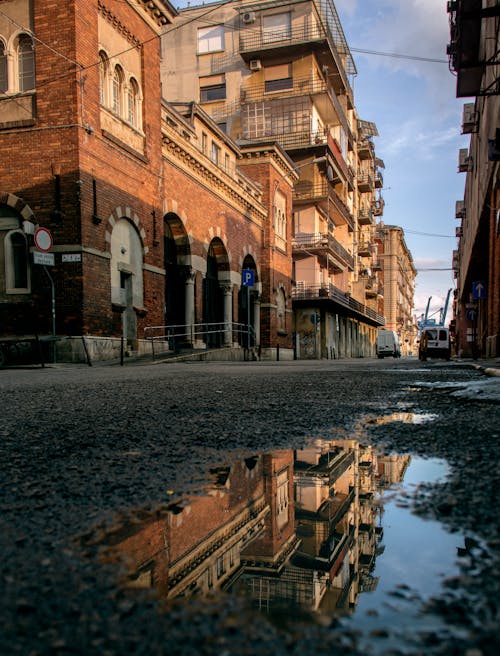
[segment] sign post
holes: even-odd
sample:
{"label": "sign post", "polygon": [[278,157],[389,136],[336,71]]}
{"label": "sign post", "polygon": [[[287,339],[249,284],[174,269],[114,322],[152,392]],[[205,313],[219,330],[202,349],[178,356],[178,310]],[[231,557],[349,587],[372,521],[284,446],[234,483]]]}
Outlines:
{"label": "sign post", "polygon": [[250,349],[250,287],[253,287],[255,283],[255,272],[251,269],[242,269],[242,286],[246,287],[247,291],[247,348]]}
{"label": "sign post", "polygon": [[[33,251],[33,263],[42,265],[49,280],[51,285],[51,304],[52,326],[52,334],[54,338],[56,334],[56,320],[55,297],[55,286],[54,281],[47,267],[51,267],[55,265],[55,258],[54,254],[49,252],[52,248],[53,244],[53,239],[51,233],[47,228],[40,227],[35,230],[34,237],[34,242],[35,246],[38,250]],[[55,343],[54,345],[54,362],[55,360]]]}

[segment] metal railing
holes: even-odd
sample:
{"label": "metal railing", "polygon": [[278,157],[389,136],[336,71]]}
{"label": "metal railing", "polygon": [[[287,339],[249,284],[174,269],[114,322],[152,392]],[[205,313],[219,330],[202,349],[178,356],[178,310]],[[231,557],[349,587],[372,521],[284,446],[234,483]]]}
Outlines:
{"label": "metal railing", "polygon": [[363,304],[342,291],[330,283],[318,284],[306,284],[299,281],[296,286],[292,291],[292,300],[306,300],[325,299],[330,300],[358,314],[370,319],[376,324],[381,326],[385,324],[385,317],[380,315],[371,308]]}
{"label": "metal railing", "polygon": [[[351,213],[348,207],[342,200],[328,182],[324,181],[317,183],[312,183],[307,184],[307,181],[301,181],[294,187],[293,194],[293,202],[328,200],[332,206],[344,220],[351,230],[354,230],[354,221]],[[340,225],[337,220],[336,225]]]}
{"label": "metal railing", "polygon": [[307,248],[314,249],[327,249],[339,257],[349,268],[353,269],[354,265],[354,258],[333,236],[327,233],[299,233],[292,238],[292,246],[294,250],[298,250]]}
{"label": "metal railing", "polygon": [[256,336],[254,327],[243,323],[228,322],[178,324],[144,327],[144,339],[151,342],[152,357],[161,353],[177,352],[182,349],[188,350],[198,348],[203,344],[208,348],[229,348],[236,343],[245,348],[250,348],[256,346]]}

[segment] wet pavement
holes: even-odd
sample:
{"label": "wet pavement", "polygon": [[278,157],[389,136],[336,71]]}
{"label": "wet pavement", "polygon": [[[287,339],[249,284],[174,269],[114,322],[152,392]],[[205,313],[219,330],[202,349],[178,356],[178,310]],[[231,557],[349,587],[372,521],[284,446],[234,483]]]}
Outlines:
{"label": "wet pavement", "polygon": [[498,464],[499,411],[494,391],[454,399],[452,392],[479,387],[486,378],[482,371],[455,363],[383,362],[369,360],[302,363],[193,363],[123,368],[58,367],[0,372],[2,402],[1,445],[3,494],[1,503],[2,653],[17,654],[225,654],[420,653],[481,655],[497,652],[499,579]]}

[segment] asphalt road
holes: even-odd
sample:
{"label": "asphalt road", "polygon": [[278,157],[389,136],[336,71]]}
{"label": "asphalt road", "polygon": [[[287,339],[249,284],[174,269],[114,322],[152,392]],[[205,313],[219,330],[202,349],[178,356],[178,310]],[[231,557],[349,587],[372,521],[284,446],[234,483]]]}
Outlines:
{"label": "asphalt road", "polygon": [[[481,371],[456,363],[369,359],[314,362],[244,363],[185,363],[116,367],[57,366],[42,368],[0,370],[1,421],[0,426],[1,495],[0,534],[1,616],[0,650],[1,654],[179,654],[258,655],[357,653],[356,637],[335,626],[302,626],[280,632],[261,619],[248,618],[236,599],[198,600],[188,607],[180,605],[160,614],[156,599],[142,595],[132,598],[116,586],[116,570],[99,562],[99,548],[89,538],[98,526],[115,526],[131,513],[164,509],[167,503],[201,487],[208,480],[208,467],[226,463],[230,456],[301,446],[307,438],[345,436],[363,425],[363,438],[397,452],[445,458],[452,468],[449,479],[413,500],[418,513],[441,520],[449,529],[471,534],[477,543],[458,580],[450,583],[450,590],[427,611],[441,614],[450,624],[449,636],[427,636],[414,651],[402,643],[400,653],[461,654],[468,656],[497,653],[500,587],[499,478],[499,403],[481,399],[461,400],[450,395],[453,386],[483,379]],[[438,414],[438,421],[414,425],[395,422],[378,425],[370,419],[400,411]],[[467,627],[467,636],[454,634],[454,626]]]}

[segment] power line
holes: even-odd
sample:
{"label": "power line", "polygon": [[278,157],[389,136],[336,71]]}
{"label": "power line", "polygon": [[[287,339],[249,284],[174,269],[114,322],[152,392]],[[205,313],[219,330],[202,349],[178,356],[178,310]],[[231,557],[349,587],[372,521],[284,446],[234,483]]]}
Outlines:
{"label": "power line", "polygon": [[456,236],[454,235],[447,235],[431,233],[422,232],[416,231],[402,227],[405,233],[418,235],[421,236],[437,237],[444,238],[456,238]]}
{"label": "power line", "polygon": [[355,48],[351,47],[350,50],[357,53],[381,56],[392,58],[412,60],[433,63],[449,64],[448,60],[418,56],[399,53],[390,53],[379,51],[363,49]]}

